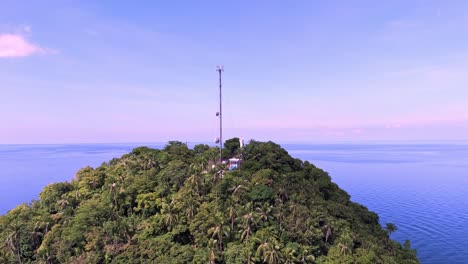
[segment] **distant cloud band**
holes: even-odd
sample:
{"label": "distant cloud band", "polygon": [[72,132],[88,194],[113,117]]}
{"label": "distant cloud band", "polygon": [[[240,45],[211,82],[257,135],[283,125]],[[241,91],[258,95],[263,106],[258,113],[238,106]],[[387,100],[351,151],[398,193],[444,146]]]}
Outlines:
{"label": "distant cloud band", "polygon": [[29,42],[24,36],[17,34],[0,34],[0,58],[6,58],[25,57],[30,56],[36,54],[42,54],[47,52],[44,49],[36,45]]}

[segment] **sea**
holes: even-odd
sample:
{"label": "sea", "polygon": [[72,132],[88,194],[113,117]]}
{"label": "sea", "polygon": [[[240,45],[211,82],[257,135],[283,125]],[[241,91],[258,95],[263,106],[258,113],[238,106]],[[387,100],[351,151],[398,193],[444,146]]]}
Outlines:
{"label": "sea", "polygon": [[[381,223],[395,223],[398,229],[391,237],[402,243],[409,238],[422,264],[464,264],[468,263],[468,141],[408,141],[390,142],[343,142],[337,143],[281,144],[294,157],[309,161],[328,172],[334,182],[351,195],[351,199],[365,206],[379,215]],[[4,214],[17,205],[36,199],[44,186],[51,183],[71,180],[79,169],[88,166],[97,167],[103,162],[122,155],[141,145],[162,149],[165,143],[142,143],[140,144],[90,144],[68,145],[0,145],[0,214]]]}

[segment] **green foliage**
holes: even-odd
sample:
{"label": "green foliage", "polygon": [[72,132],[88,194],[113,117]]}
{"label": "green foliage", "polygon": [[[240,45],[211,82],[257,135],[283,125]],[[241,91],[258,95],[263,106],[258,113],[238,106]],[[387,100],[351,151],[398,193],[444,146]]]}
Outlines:
{"label": "green foliage", "polygon": [[[39,196],[42,207],[50,213],[56,213],[62,205],[62,203],[69,203],[64,195],[72,191],[73,189],[73,185],[69,183],[56,183],[46,186],[42,191]],[[66,200],[61,201],[63,197]]]}
{"label": "green foliage", "polygon": [[226,140],[224,144],[223,155],[223,159],[225,159],[233,157],[238,154],[239,154],[240,144],[239,138],[236,137],[231,139]]}
{"label": "green foliage", "polygon": [[244,163],[240,170],[222,173],[210,166],[218,160],[219,149],[200,144],[190,150],[183,142],[172,141],[162,150],[140,147],[125,155],[95,168],[87,167],[79,171],[71,182],[55,183],[44,188],[38,201],[16,207],[0,218],[0,263],[252,263],[419,263],[408,240],[403,246],[391,240],[389,235],[397,230],[395,225],[388,223],[385,230],[380,226],[377,215],[361,205],[351,202],[348,194],[333,183],[327,173],[311,164],[293,158],[277,144],[252,141],[239,154],[239,140],[235,138],[226,141],[224,152],[226,156],[243,155]]}
{"label": "green foliage", "polygon": [[249,194],[250,200],[253,202],[260,202],[258,203],[265,202],[271,202],[273,199],[275,194],[273,189],[263,184],[260,184],[253,186],[250,193]]}

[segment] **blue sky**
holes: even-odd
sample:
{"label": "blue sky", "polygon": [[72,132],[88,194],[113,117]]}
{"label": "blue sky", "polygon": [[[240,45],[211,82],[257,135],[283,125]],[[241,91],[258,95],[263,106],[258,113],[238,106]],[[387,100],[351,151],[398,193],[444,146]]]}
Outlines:
{"label": "blue sky", "polygon": [[468,135],[468,1],[145,1],[131,3],[127,1],[17,1],[3,0],[0,12],[0,143],[160,142],[175,139],[186,141],[210,141],[217,136],[217,85],[216,64],[224,64],[224,120],[226,137],[239,136],[264,140],[294,141],[379,140],[467,140]]}

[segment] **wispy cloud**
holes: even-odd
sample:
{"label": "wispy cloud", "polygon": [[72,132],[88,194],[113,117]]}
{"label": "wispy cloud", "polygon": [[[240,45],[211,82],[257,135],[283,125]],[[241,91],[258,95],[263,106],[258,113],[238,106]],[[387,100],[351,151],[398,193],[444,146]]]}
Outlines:
{"label": "wispy cloud", "polygon": [[47,53],[47,49],[41,47],[28,41],[24,35],[18,34],[0,34],[0,58],[6,58],[25,57],[30,56],[36,54],[42,54]]}

